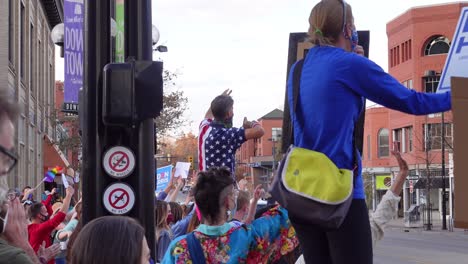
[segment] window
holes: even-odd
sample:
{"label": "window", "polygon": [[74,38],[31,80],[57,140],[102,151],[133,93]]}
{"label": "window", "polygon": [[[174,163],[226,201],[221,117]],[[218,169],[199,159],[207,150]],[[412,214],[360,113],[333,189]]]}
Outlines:
{"label": "window", "polygon": [[402,49],[402,62],[404,62],[412,59],[411,48],[412,50],[411,44],[411,40],[407,40],[409,41],[406,41],[401,45]]}
{"label": "window", "polygon": [[9,0],[9,28],[8,26],[9,34],[9,60],[12,64],[13,63],[14,57],[14,9],[13,5],[15,1]]}
{"label": "window", "polygon": [[406,43],[402,43],[402,62],[405,62],[407,59],[407,47]]}
{"label": "window", "polygon": [[280,140],[281,139],[282,129],[283,128],[272,128],[272,141],[276,142]]}
{"label": "window", "polygon": [[405,148],[405,152],[412,152],[413,150],[413,127],[411,126],[405,128],[405,143],[406,147]]}
{"label": "window", "polygon": [[34,153],[34,149],[30,149],[29,164],[29,173],[30,177],[29,182],[34,182],[33,184],[35,184],[34,178],[33,176],[36,175],[35,172],[35,167],[36,169],[35,162],[36,159]]}
{"label": "window", "polygon": [[35,148],[35,133],[34,131],[35,127],[31,125],[30,124],[28,133],[29,139],[29,147],[33,149]]}
{"label": "window", "polygon": [[440,54],[444,54],[448,53],[451,44],[449,39],[447,37],[443,36],[436,36],[431,38],[426,42],[426,44],[424,50],[424,56],[427,56]]}
{"label": "window", "polygon": [[397,50],[396,63],[399,64],[400,64],[400,46],[397,46]]}
{"label": "window", "polygon": [[423,78],[424,84],[424,91],[427,93],[435,93],[437,90],[438,85],[440,80],[440,76],[428,76]]}
{"label": "window", "polygon": [[401,128],[399,129],[395,129],[393,133],[393,142],[396,142],[398,146],[399,151],[402,152],[403,152],[404,146],[402,144],[402,134],[403,130]]}
{"label": "window", "polygon": [[19,142],[24,144],[26,139],[26,137],[25,133],[26,129],[25,124],[26,124],[25,117],[23,116],[21,116],[18,123],[18,128]]}
{"label": "window", "polygon": [[409,50],[409,59],[412,59],[412,42],[411,38],[408,42]]}
{"label": "window", "polygon": [[30,55],[29,58],[29,85],[31,96],[35,98],[36,97],[35,94],[34,83],[35,79],[34,72],[35,69],[34,64],[34,58],[35,54],[34,45],[33,37],[34,31],[34,27],[31,23],[30,28],[29,48]]}
{"label": "window", "polygon": [[371,136],[369,135],[367,135],[367,159],[370,160],[371,160]]}
{"label": "window", "polygon": [[378,134],[378,157],[388,157],[389,155],[389,133],[388,129],[381,129]]}
{"label": "window", "polygon": [[[27,171],[27,164],[26,157],[27,153],[26,152],[25,146],[24,144],[20,144],[19,152],[19,156],[20,158],[18,162],[19,162],[19,166],[18,164],[19,170],[18,175],[28,175],[26,169]],[[26,184],[30,184],[28,180],[27,179],[27,183],[23,183]]]}
{"label": "window", "polygon": [[410,79],[408,80],[407,80],[403,82],[402,81],[403,86],[404,86],[409,89],[412,90],[413,90],[413,81],[414,80]]}
{"label": "window", "polygon": [[394,66],[393,57],[393,49],[390,49],[389,56],[390,67],[393,67]]}
{"label": "window", "polygon": [[26,34],[25,25],[25,8],[23,4],[21,4],[20,24],[20,74],[21,78],[24,78],[25,66],[25,37],[24,35]]}
{"label": "window", "polygon": [[[426,124],[424,129],[425,135],[425,142],[426,150],[436,150],[441,149],[442,139],[442,124],[440,123],[436,123],[434,124]],[[453,144],[452,124],[446,122],[445,127],[445,142],[451,145]]]}

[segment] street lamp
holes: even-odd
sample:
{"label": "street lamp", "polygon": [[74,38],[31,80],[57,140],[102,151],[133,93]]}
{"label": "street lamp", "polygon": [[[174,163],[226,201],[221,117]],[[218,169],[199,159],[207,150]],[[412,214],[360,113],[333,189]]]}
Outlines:
{"label": "street lamp", "polygon": [[[152,42],[153,48],[159,41],[160,37],[160,33],[158,29],[155,25],[152,25]],[[163,45],[159,45],[153,49],[153,51],[157,51],[163,53],[163,52],[167,52],[168,50],[167,46]]]}
{"label": "street lamp", "polygon": [[64,25],[63,23],[59,23],[52,29],[51,34],[52,41],[53,41],[55,45],[60,46],[60,55],[63,59],[64,55],[64,51],[63,47],[64,43]]}
{"label": "street lamp", "polygon": [[160,33],[158,29],[155,25],[152,25],[152,44],[153,46],[157,44],[160,38]]}

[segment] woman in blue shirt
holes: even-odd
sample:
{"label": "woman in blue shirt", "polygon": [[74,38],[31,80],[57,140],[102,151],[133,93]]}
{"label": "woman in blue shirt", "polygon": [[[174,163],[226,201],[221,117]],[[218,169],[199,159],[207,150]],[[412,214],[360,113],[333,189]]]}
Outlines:
{"label": "woman in blue shirt", "polygon": [[[352,263],[372,263],[372,242],[361,172],[361,157],[354,158],[353,132],[355,124],[365,106],[366,98],[389,108],[410,114],[421,115],[446,111],[451,109],[450,94],[426,94],[407,89],[373,62],[355,52],[358,42],[351,6],[341,0],[322,0],[314,7],[309,18],[309,38],[315,46],[311,48],[304,61],[301,78],[297,108],[292,120],[294,127],[294,145],[300,147],[321,152],[328,156],[338,167],[352,169],[357,165],[357,175],[354,187],[354,199],[344,222],[337,230],[329,231],[319,229],[302,220],[300,215],[290,215],[291,221],[296,230],[304,251],[304,256],[307,262],[316,263]],[[288,104],[293,105],[292,85],[294,69],[293,65],[288,82]]]}

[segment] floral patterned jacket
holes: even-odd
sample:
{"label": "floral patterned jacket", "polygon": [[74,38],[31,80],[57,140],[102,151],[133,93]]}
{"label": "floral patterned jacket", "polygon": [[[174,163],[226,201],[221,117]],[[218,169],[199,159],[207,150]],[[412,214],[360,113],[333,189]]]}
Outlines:
{"label": "floral patterned jacket", "polygon": [[[290,253],[299,245],[294,228],[290,223],[287,211],[279,206],[271,209],[254,221],[249,225],[235,226],[229,223],[227,223],[222,226],[214,226],[200,225],[194,232],[195,237],[199,240],[203,249],[206,262],[215,264],[222,263],[273,263],[278,260],[281,256]],[[162,263],[192,263],[191,257],[187,246],[186,234],[174,240],[171,244],[163,259]]]}

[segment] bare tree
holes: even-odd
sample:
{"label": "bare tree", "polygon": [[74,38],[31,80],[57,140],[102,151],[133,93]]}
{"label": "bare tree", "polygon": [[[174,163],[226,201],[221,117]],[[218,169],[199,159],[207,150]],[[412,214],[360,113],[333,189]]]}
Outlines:
{"label": "bare tree", "polygon": [[184,117],[185,112],[188,108],[187,104],[188,100],[185,96],[183,92],[175,89],[175,81],[178,75],[175,73],[165,70],[163,76],[164,86],[163,109],[159,117],[155,119],[156,128],[158,137],[158,141],[172,133],[177,129],[185,125],[189,125],[188,121]]}

